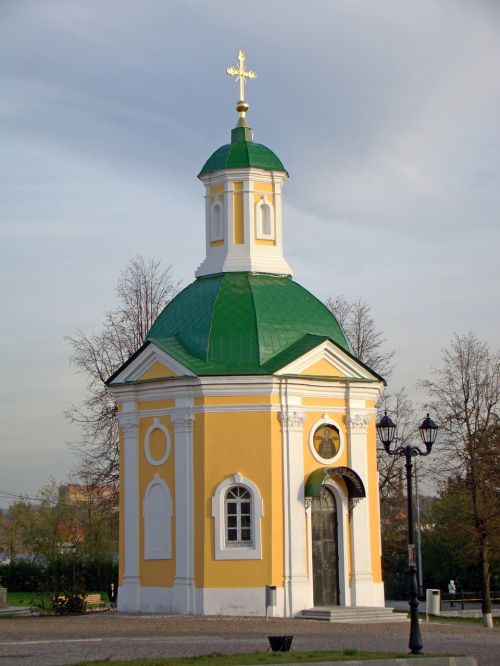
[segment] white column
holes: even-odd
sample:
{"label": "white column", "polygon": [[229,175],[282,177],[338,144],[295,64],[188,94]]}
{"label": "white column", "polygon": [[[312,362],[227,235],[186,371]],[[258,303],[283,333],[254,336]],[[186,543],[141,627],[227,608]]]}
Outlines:
{"label": "white column", "polygon": [[351,575],[350,579],[351,597],[352,606],[374,606],[373,591],[373,582],[371,562],[371,538],[369,505],[368,462],[368,452],[367,429],[370,422],[370,415],[367,411],[356,409],[351,409],[347,421],[349,428],[349,466],[360,476],[368,496],[360,500],[352,510],[351,521]]}
{"label": "white column", "polygon": [[284,615],[290,617],[313,604],[307,571],[307,558],[306,519],[304,501],[304,467],[303,434],[305,419],[302,410],[294,407],[293,410],[283,411],[279,415],[282,429],[283,457],[284,523],[284,566]]}
{"label": "white column", "polygon": [[171,417],[175,430],[174,442],[175,460],[175,519],[176,541],[176,570],[173,587],[173,602],[174,610],[183,613],[194,613],[195,588],[194,569],[194,499],[193,476],[193,429],[194,415],[189,407],[175,410]]}
{"label": "white column", "polygon": [[252,213],[254,208],[253,201],[254,196],[253,187],[253,181],[246,177],[243,181],[243,213],[244,235],[245,246],[251,258],[255,243],[255,231],[254,226],[252,223]]}
{"label": "white column", "polygon": [[131,412],[122,412],[118,415],[119,423],[124,435],[123,468],[121,472],[121,491],[124,495],[123,504],[124,515],[123,519],[124,541],[124,565],[122,583],[118,595],[118,607],[120,611],[129,612],[136,612],[140,610],[139,542],[139,491],[138,448],[138,416],[135,410]]}
{"label": "white column", "polygon": [[275,234],[276,250],[281,254],[283,251],[283,231],[282,208],[282,204],[281,183],[278,179],[273,179],[274,200],[275,222]]}

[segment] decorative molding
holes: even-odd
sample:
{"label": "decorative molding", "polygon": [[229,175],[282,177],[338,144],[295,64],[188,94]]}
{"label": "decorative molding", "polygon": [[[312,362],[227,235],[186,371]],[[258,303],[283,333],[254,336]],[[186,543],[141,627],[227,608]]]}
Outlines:
{"label": "decorative molding", "polygon": [[[144,441],[144,450],[145,456],[149,463],[154,466],[159,466],[164,464],[167,460],[169,456],[171,448],[171,441],[170,434],[167,428],[160,422],[158,418],[155,418],[152,425],[151,425],[146,433]],[[159,430],[164,434],[166,443],[166,449],[164,455],[159,459],[153,458],[150,449],[150,438],[154,430]]]}
{"label": "decorative molding", "polygon": [[297,431],[303,431],[306,420],[306,416],[302,413],[304,412],[298,410],[286,411],[279,411],[279,419],[283,428],[285,428],[290,431],[294,430]]}
{"label": "decorative molding", "polygon": [[352,430],[355,430],[363,432],[367,430],[368,425],[370,424],[371,418],[370,414],[364,413],[356,413],[346,416],[346,422]]}
{"label": "decorative molding", "polygon": [[119,425],[123,432],[126,437],[128,437],[136,435],[138,431],[139,418],[138,417],[138,412],[134,411],[135,412],[118,412],[118,419]]}
{"label": "decorative molding", "polygon": [[171,420],[174,426],[176,432],[192,432],[195,419],[195,415],[192,409],[185,409],[173,408],[171,412],[170,411]]}

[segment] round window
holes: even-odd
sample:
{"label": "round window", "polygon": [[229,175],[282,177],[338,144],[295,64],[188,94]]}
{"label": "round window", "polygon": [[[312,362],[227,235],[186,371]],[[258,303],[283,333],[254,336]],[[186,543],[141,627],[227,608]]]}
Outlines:
{"label": "round window", "polygon": [[313,442],[315,450],[320,457],[326,460],[334,458],[338,453],[340,446],[340,438],[338,429],[332,425],[326,424],[319,427],[314,433]]}

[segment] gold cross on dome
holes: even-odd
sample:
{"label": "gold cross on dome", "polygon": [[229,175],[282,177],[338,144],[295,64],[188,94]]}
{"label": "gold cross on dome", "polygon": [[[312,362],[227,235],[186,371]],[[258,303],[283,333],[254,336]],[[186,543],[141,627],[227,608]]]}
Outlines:
{"label": "gold cross on dome", "polygon": [[245,59],[245,54],[242,49],[238,53],[239,68],[234,66],[226,68],[227,73],[232,76],[236,76],[239,81],[240,89],[240,101],[245,101],[244,91],[245,81],[245,77],[252,79],[256,79],[256,73],[250,70],[246,71],[244,67]]}

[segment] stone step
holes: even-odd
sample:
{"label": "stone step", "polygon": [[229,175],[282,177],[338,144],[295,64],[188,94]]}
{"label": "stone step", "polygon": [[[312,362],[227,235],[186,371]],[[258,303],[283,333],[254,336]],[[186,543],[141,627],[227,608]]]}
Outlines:
{"label": "stone step", "polygon": [[34,612],[28,607],[9,607],[8,606],[0,608],[0,617],[23,616],[29,616],[34,614],[38,614],[38,612]]}
{"label": "stone step", "polygon": [[316,607],[303,610],[298,616],[299,618],[342,623],[386,623],[405,622],[409,619],[406,613],[395,613],[393,608],[367,607]]}

